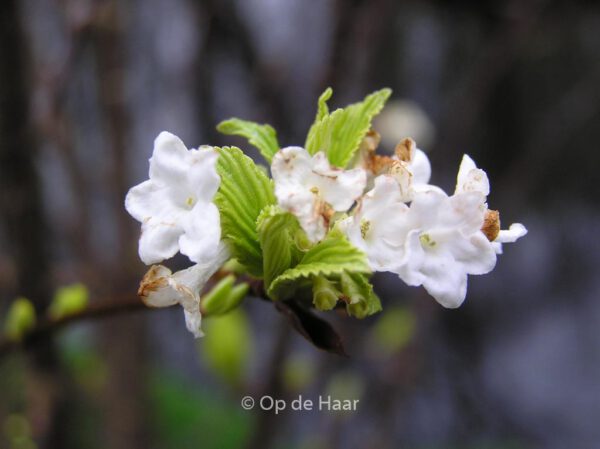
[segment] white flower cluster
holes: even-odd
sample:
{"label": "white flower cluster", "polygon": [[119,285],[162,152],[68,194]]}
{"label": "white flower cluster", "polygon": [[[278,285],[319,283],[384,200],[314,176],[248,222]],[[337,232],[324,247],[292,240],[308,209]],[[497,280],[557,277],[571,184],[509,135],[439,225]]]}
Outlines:
{"label": "white flower cluster", "polygon": [[161,265],[152,266],[141,283],[139,294],[147,305],[153,307],[166,307],[179,303],[184,309],[187,328],[197,337],[201,336],[200,292],[205,283],[229,257],[228,250],[221,241],[220,216],[216,205],[212,202],[221,182],[216,170],[217,152],[211,147],[205,146],[189,151],[179,138],[167,132],[163,132],[155,139],[153,155],[150,160],[149,179],[130,189],[125,199],[125,207],[134,218],[142,223],[142,231],[139,243],[139,254],[142,261],[148,265],[173,257],[178,251],[187,256],[196,265],[173,274],[168,268]]}
{"label": "white flower cluster", "polygon": [[[345,170],[330,167],[324,154],[318,153],[311,157],[303,148],[291,147],[282,149],[273,159],[272,172],[279,204],[296,216],[310,239],[316,241],[323,237],[335,213],[346,212],[350,215],[338,222],[353,244],[366,253],[371,267],[375,271],[387,271],[395,273],[409,286],[422,286],[443,306],[453,308],[459,306],[466,299],[467,275],[486,274],[494,268],[497,254],[501,253],[502,243],[514,241],[528,232],[522,224],[513,224],[507,231],[499,231],[498,212],[489,210],[486,202],[489,192],[489,184],[486,172],[477,168],[470,156],[464,156],[459,170],[455,192],[450,197],[439,187],[429,184],[431,170],[428,158],[411,139],[406,139],[397,146],[394,157],[378,156],[374,154],[375,141],[363,154],[355,169]],[[367,186],[368,178],[372,178],[372,188],[363,194]]]}
{"label": "white flower cluster", "polygon": [[[498,213],[488,209],[489,182],[486,173],[477,167],[471,158],[465,154],[459,169],[455,191],[451,196],[429,182],[431,169],[427,156],[408,138],[399,144],[393,157],[374,155],[379,136],[371,131],[364,140],[351,169],[332,167],[323,151],[312,155],[300,147],[284,147],[273,156],[271,168],[278,205],[295,216],[311,242],[317,242],[324,238],[330,228],[336,225],[344,231],[350,242],[365,253],[372,270],[394,272],[409,286],[422,286],[444,307],[457,307],[466,299],[467,275],[484,274],[492,270],[504,242],[513,242],[527,232],[522,224],[512,224],[508,230],[500,231]],[[165,131],[155,139],[153,155],[150,160],[149,179],[132,188],[127,195],[125,205],[128,212],[143,225],[138,250],[141,260],[148,265],[158,263],[180,252],[196,264],[175,274],[162,265],[152,266],[141,283],[139,294],[148,306],[167,307],[178,303],[184,308],[187,328],[200,337],[200,292],[206,282],[231,255],[222,240],[219,210],[213,201],[221,181],[216,168],[218,152],[209,146],[188,150],[180,139]]]}

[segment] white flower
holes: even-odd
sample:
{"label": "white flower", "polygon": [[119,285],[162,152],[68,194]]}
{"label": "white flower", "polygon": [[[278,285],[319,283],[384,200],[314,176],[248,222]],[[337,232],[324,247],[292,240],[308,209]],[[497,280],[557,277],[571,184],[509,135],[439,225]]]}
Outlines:
{"label": "white flower", "polygon": [[171,270],[162,265],[155,265],[151,267],[144,277],[139,287],[138,294],[146,305],[150,307],[168,307],[179,303],[184,308],[186,327],[197,338],[203,335],[200,328],[201,322],[200,292],[208,280],[227,259],[229,254],[225,246],[221,244],[217,253],[214,258],[209,261],[172,274]]}
{"label": "white flower", "polygon": [[409,285],[421,285],[443,306],[451,308],[458,307],[465,300],[467,284],[467,275],[478,275],[490,272],[496,264],[496,254],[493,247],[481,230],[483,219],[481,212],[481,197],[477,192],[466,193],[449,197],[438,189],[415,193],[408,216],[409,224],[404,243],[405,253],[404,257],[392,271],[396,273]]}
{"label": "white flower", "polygon": [[271,167],[272,174],[275,184],[275,192],[279,205],[293,214],[297,217],[302,227],[311,241],[317,241],[323,238],[326,232],[329,220],[335,211],[343,212],[348,210],[363,192],[366,185],[366,172],[361,169],[344,170],[331,167],[324,152],[319,152],[311,157],[307,151],[300,147],[288,147],[281,150],[274,156]]}
{"label": "white flower", "polygon": [[395,151],[395,158],[404,163],[406,167],[411,174],[411,183],[413,187],[420,190],[422,186],[428,185],[431,175],[431,166],[427,155],[417,147],[415,141],[410,138],[406,138],[397,145]]}
{"label": "white flower", "polygon": [[[471,158],[465,155],[460,166],[455,193],[450,197],[436,186],[428,185],[428,174],[420,179],[427,180],[417,188],[411,187],[411,205],[407,207],[405,191],[392,172],[375,178],[374,188],[361,199],[352,216],[344,220],[341,225],[351,242],[366,253],[372,270],[394,272],[407,284],[413,286],[422,285],[444,307],[458,307],[465,299],[467,287],[467,276],[489,273],[496,265],[496,253],[501,251],[501,243],[516,240],[527,232],[523,225],[513,224],[508,231],[499,231],[499,213],[488,210],[486,201],[489,193],[489,182],[485,172],[477,168]],[[489,239],[482,229],[487,216],[490,222],[485,224],[496,230]],[[402,152],[398,156],[402,161]]]}
{"label": "white flower", "polygon": [[403,258],[404,250],[402,235],[402,231],[408,224],[407,215],[409,208],[404,202],[400,187],[392,177],[387,175],[381,175],[374,180],[374,188],[361,198],[352,216],[341,221],[339,225],[354,245],[366,253],[371,268],[376,271],[390,271],[398,264],[398,260]]}
{"label": "white flower", "polygon": [[157,263],[173,256],[179,251],[195,262],[203,262],[216,256],[221,234],[219,212],[212,200],[219,187],[220,180],[215,167],[218,155],[212,147],[188,150],[179,138],[167,132],[163,132],[155,139],[153,155],[150,160],[149,179],[130,189],[126,197],[125,204],[126,209],[134,218],[142,223],[142,232],[139,244],[139,254],[142,261],[147,264]]}
{"label": "white flower", "polygon": [[472,158],[465,154],[462,159],[459,168],[455,190],[455,194],[458,194],[468,192],[476,192],[480,193],[485,197],[489,196],[490,188],[489,181],[486,172],[478,168]]}
{"label": "white flower", "polygon": [[523,224],[519,223],[514,223],[510,225],[509,230],[500,230],[497,237],[492,243],[497,254],[502,254],[503,250],[502,245],[504,243],[512,243],[519,239],[527,234],[527,230]]}
{"label": "white flower", "polygon": [[[465,154],[460,164],[455,191],[455,196],[469,192],[476,192],[482,195],[482,212],[485,216],[486,212],[488,211],[486,201],[490,191],[490,185],[486,172],[476,167],[475,163],[469,156]],[[500,231],[492,238],[492,245],[497,254],[502,254],[502,243],[512,243],[527,234],[527,230],[524,225],[517,223],[511,224],[508,230],[499,230],[499,217],[496,229]]]}
{"label": "white flower", "polygon": [[416,147],[414,140],[410,138],[406,138],[396,145],[394,156],[376,155],[375,151],[379,142],[379,135],[371,130],[365,138],[356,162],[357,165],[365,168],[370,177],[369,186],[372,178],[383,175],[390,175],[399,185],[402,201],[410,202],[414,192],[436,188],[428,184],[431,174],[431,166],[428,158],[424,152]]}

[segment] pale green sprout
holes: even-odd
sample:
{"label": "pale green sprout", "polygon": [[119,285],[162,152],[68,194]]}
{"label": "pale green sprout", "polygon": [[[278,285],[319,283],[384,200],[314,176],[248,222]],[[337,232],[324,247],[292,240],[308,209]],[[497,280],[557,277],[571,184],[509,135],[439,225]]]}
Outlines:
{"label": "pale green sprout", "polygon": [[16,340],[21,340],[25,334],[35,326],[36,322],[36,315],[34,305],[26,298],[19,296],[11,305],[8,311],[4,327],[4,333],[8,338]]}

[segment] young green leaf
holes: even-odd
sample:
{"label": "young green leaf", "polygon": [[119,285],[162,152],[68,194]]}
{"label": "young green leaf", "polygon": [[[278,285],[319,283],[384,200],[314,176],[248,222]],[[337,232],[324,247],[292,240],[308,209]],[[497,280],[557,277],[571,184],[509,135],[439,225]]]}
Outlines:
{"label": "young green leaf", "polygon": [[323,150],[326,153],[331,164],[342,168],[346,166],[358,149],[362,140],[371,127],[371,122],[374,116],[380,112],[391,94],[391,89],[383,89],[370,94],[362,101],[337,110],[329,114],[326,102],[331,96],[331,90],[329,87],[320,97],[316,119],[309,132],[304,146],[311,155]]}
{"label": "young green leaf", "polygon": [[214,201],[220,212],[222,237],[229,245],[233,257],[237,259],[239,263],[246,267],[251,275],[261,277],[263,269],[262,254],[256,227],[256,221],[261,211],[267,206],[276,203],[272,181],[259,169],[249,157],[245,156],[241,150],[235,147],[224,147],[218,149],[219,155],[217,170],[221,178],[221,184]]}
{"label": "young green leaf", "polygon": [[238,307],[241,302],[245,297],[249,289],[248,283],[242,283],[234,286],[235,276],[229,275],[222,279],[205,295],[201,298],[201,307],[202,313],[211,316],[223,315]]}
{"label": "young green leaf", "polygon": [[341,292],[336,288],[335,283],[323,276],[315,276],[313,280],[312,291],[313,289],[313,303],[316,309],[321,311],[325,311],[333,309],[341,296]]}
{"label": "young green leaf", "polygon": [[51,318],[58,319],[70,315],[75,314],[83,310],[87,307],[89,298],[89,292],[86,286],[80,283],[78,283],[58,288],[55,293],[53,300],[49,307],[48,312]]}
{"label": "young green leaf", "polygon": [[270,163],[273,156],[280,148],[277,138],[276,132],[269,124],[260,124],[253,122],[234,118],[218,123],[217,130],[225,135],[236,135],[247,138],[249,143],[258,149],[264,158]]}
{"label": "young green leaf", "polygon": [[374,292],[372,286],[367,277],[361,273],[350,273],[344,272],[340,277],[341,289],[348,302],[346,307],[348,314],[357,318],[361,319],[378,312],[382,310],[380,300]]}
{"label": "young green leaf", "polygon": [[335,229],[329,233],[327,237],[309,250],[295,267],[287,269],[272,282],[268,290],[269,296],[274,299],[283,299],[292,295],[297,288],[303,285],[310,284],[312,279],[316,276],[334,277],[339,276],[346,271],[367,274],[371,272],[364,253],[350,243],[342,233]]}
{"label": "young green leaf", "polygon": [[206,320],[205,326],[206,334],[200,343],[202,348],[201,353],[209,369],[213,370],[215,374],[234,385],[238,386],[244,377],[248,363],[252,357],[254,337],[249,320],[244,312],[243,308],[238,308],[230,313]]}
{"label": "young green leaf", "polygon": [[9,338],[17,340],[21,339],[25,333],[35,326],[36,320],[36,313],[33,305],[27,298],[20,297],[13,302],[9,308],[4,327],[5,335]]}
{"label": "young green leaf", "polygon": [[268,288],[273,280],[298,260],[298,251],[295,244],[294,238],[299,229],[299,224],[296,218],[288,212],[282,210],[276,206],[268,206],[261,213],[257,221],[257,226],[259,238],[263,253],[263,274],[265,287]]}

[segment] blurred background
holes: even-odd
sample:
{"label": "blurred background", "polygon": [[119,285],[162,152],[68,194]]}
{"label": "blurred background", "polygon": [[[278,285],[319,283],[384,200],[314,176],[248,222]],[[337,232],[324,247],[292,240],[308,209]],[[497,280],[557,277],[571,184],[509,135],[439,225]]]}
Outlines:
{"label": "blurred background", "polygon": [[[494,273],[470,278],[467,302],[458,310],[444,310],[421,289],[408,289],[395,276],[377,275],[375,285],[385,312],[362,321],[326,314],[343,339],[350,358],[320,352],[296,334],[270,303],[249,298],[236,314],[204,321],[205,338],[196,343],[185,329],[181,309],[125,313],[70,325],[20,350],[0,351],[0,448],[170,449],[247,447],[292,449],[359,448],[464,449],[597,448],[600,440],[600,239],[597,176],[600,160],[600,5],[596,2],[559,1],[227,0],[3,0],[0,4],[0,322],[18,296],[30,299],[41,317],[58,296],[89,297],[91,306],[120,301],[131,303],[146,267],[137,258],[138,224],[126,214],[122,203],[127,189],[146,178],[153,139],[163,129],[179,135],[189,146],[234,144],[257,156],[243,140],[217,134],[215,124],[232,116],[273,124],[283,145],[302,144],[315,113],[317,96],[328,86],[334,87],[333,106],[344,106],[381,87],[390,86],[395,94],[375,125],[388,152],[402,136],[412,135],[433,162],[433,182],[451,190],[462,153],[469,153],[491,176],[490,208],[501,210],[504,224],[521,221],[530,229],[527,238],[506,247]],[[357,412],[245,412],[238,403],[246,395],[316,399],[321,395],[360,400]]]}

